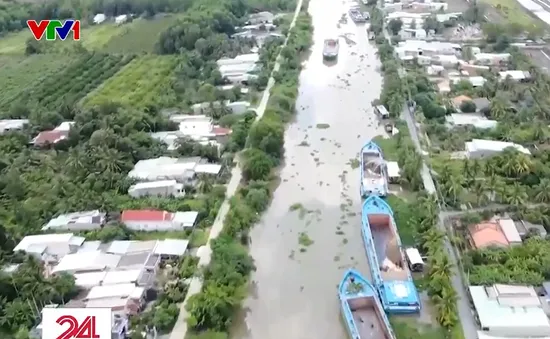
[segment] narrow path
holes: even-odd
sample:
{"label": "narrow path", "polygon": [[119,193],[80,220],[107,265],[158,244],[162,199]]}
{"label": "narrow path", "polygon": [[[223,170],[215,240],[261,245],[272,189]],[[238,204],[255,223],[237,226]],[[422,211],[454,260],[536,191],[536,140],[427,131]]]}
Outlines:
{"label": "narrow path", "polygon": [[[232,176],[227,186],[226,197],[220,208],[216,218],[211,228],[208,240],[206,245],[200,248],[197,254],[199,258],[198,267],[203,267],[208,265],[211,260],[211,241],[216,238],[222,230],[224,221],[230,206],[230,198],[234,196],[241,181],[242,177],[242,173],[238,163],[232,170]],[[187,315],[185,307],[190,297],[200,292],[203,283],[199,277],[193,277],[190,282],[188,291],[185,299],[181,304],[178,318],[170,334],[169,339],[184,339],[188,330],[186,321]],[[256,121],[262,117],[265,111],[270,95],[271,89],[275,83],[273,76],[275,72],[279,69],[281,56],[280,52],[276,59],[275,65],[268,83],[256,112],[257,114]],[[293,28],[300,12],[303,0],[298,1],[290,27]],[[287,36],[282,47],[286,46],[289,37]]]}
{"label": "narrow path", "polygon": [[[444,241],[445,247],[453,264],[451,281],[458,296],[457,305],[459,315],[464,334],[466,339],[476,339],[478,328],[472,312],[466,290],[466,287],[463,283],[459,269],[456,254],[447,236]],[[414,119],[414,114],[405,103],[402,113],[402,117],[406,122],[412,140],[418,152],[423,155],[423,153]],[[435,182],[425,161],[423,159],[422,170],[422,177],[425,189],[429,193],[437,196],[437,192],[435,186]],[[444,232],[446,232],[444,223],[444,219],[449,215],[444,211],[440,207],[439,220],[438,227]]]}

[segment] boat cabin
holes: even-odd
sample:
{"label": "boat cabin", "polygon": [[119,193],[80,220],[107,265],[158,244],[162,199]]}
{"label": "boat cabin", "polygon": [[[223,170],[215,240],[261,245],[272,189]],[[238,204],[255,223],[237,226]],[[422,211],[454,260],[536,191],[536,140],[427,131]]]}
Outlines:
{"label": "boat cabin", "polygon": [[407,259],[408,264],[411,271],[416,272],[422,272],[424,267],[424,262],[419,252],[416,248],[407,248],[405,251]]}
{"label": "boat cabin", "polygon": [[381,117],[383,119],[387,119],[391,116],[390,115],[388,111],[385,106],[381,105],[379,105],[374,107],[375,113]]}

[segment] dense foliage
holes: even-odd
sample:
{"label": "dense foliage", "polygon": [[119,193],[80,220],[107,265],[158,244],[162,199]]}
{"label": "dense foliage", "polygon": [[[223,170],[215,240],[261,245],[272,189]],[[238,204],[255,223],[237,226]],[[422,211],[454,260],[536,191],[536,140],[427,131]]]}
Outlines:
{"label": "dense foliage", "polygon": [[509,284],[521,284],[538,286],[550,278],[550,241],[535,237],[527,241],[521,246],[516,246],[509,248],[491,248],[469,251],[463,256],[462,261],[465,269],[469,274],[470,285],[490,285],[498,283]]}
{"label": "dense foliage", "polygon": [[298,78],[301,67],[300,56],[310,47],[312,30],[311,20],[307,13],[301,13],[297,20],[296,26],[291,30],[288,45],[282,50],[281,67],[275,76],[277,83],[272,90],[272,94],[263,117],[252,126],[249,137],[249,149],[244,152],[242,164],[245,181],[231,201],[231,206],[224,223],[224,228],[221,234],[212,244],[212,261],[205,271],[203,290],[198,294],[191,297],[187,306],[190,316],[187,323],[197,332],[208,333],[209,338],[214,335],[213,331],[222,338],[222,333],[227,331],[233,319],[234,313],[246,295],[246,289],[250,272],[254,269],[254,264],[246,249],[249,230],[258,219],[259,213],[265,210],[268,205],[272,187],[269,182],[271,171],[279,162],[282,155],[283,139],[283,125],[294,113],[294,106],[298,88]]}

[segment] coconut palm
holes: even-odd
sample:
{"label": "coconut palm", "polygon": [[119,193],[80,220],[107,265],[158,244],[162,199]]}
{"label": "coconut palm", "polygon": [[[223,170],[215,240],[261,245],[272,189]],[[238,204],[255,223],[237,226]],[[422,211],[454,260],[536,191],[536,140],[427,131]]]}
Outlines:
{"label": "coconut palm", "polygon": [[505,191],[504,201],[508,204],[516,206],[524,205],[528,199],[528,195],[524,186],[517,182],[516,182],[511,186],[507,187]]}
{"label": "coconut palm", "polygon": [[501,96],[496,96],[491,100],[490,109],[490,116],[496,120],[502,120],[508,113],[509,104],[508,103],[506,99]]}
{"label": "coconut palm", "polygon": [[503,186],[503,183],[500,177],[495,174],[493,174],[488,176],[485,182],[485,186],[487,190],[489,193],[489,200],[492,202],[496,201],[497,195],[497,193],[501,191],[501,187]]}
{"label": "coconut palm", "polygon": [[534,200],[539,203],[546,203],[550,202],[550,179],[548,178],[542,178],[540,182],[534,189]]}
{"label": "coconut palm", "polygon": [[472,190],[476,197],[476,202],[477,206],[481,206],[483,204],[488,200],[486,182],[482,180],[476,180],[473,185]]}
{"label": "coconut palm", "polygon": [[504,158],[503,169],[506,174],[511,177],[516,177],[527,173],[531,171],[533,167],[533,162],[530,157],[513,149],[506,149],[502,154],[501,160]]}

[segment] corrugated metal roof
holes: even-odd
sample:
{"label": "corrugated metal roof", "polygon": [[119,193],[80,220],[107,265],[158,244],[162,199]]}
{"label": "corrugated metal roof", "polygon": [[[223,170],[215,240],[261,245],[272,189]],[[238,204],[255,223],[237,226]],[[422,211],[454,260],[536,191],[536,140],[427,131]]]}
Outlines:
{"label": "corrugated metal roof", "polygon": [[121,257],[117,255],[104,253],[100,251],[92,251],[88,252],[84,252],[69,254],[63,257],[57,266],[53,269],[52,273],[63,271],[68,271],[101,270],[107,267],[116,267]]}
{"label": "corrugated metal roof", "polygon": [[512,219],[500,219],[498,222],[502,231],[507,239],[510,243],[521,243],[522,241],[518,231],[514,222]]}
{"label": "corrugated metal roof", "polygon": [[188,240],[180,239],[166,239],[158,242],[158,243],[153,253],[160,255],[181,256],[186,252],[189,242]]}
{"label": "corrugated metal roof", "polygon": [[[489,328],[496,327],[511,327],[520,328],[543,327],[550,328],[550,324],[546,315],[542,308],[537,306],[521,307],[519,304],[514,307],[503,305],[495,298],[490,298],[484,286],[470,286],[469,290],[478,315],[481,326]],[[492,290],[492,287],[487,288]]]}
{"label": "corrugated metal roof", "polygon": [[135,289],[139,289],[143,292],[143,288],[136,287],[135,284],[130,283],[126,284],[122,284],[101,286],[96,286],[92,288],[85,298],[85,300],[100,299],[104,298],[121,297],[128,297],[133,294]]}

